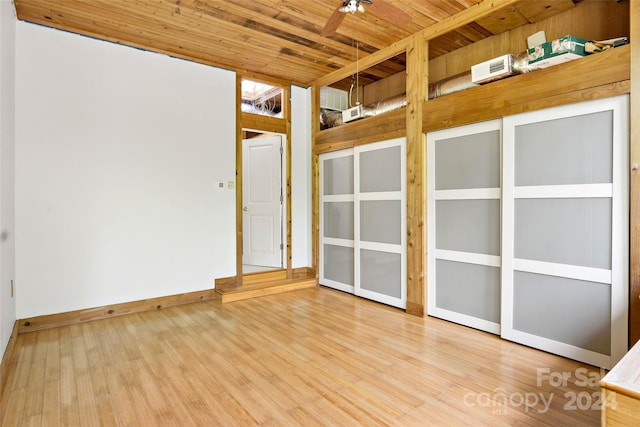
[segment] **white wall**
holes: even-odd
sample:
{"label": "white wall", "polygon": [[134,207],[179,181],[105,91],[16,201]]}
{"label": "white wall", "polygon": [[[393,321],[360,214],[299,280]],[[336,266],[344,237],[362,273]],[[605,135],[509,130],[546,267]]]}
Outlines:
{"label": "white wall", "polygon": [[312,157],[311,136],[311,89],[304,89],[293,85],[291,89],[292,125],[291,160],[292,210],[292,268],[312,266],[312,239],[311,235],[312,225],[312,206],[311,201],[312,197],[311,162]]}
{"label": "white wall", "polygon": [[10,0],[0,0],[0,231],[2,235],[0,239],[0,361],[5,350],[16,319],[16,299],[11,296],[10,282],[15,277],[14,248],[14,147],[15,136],[14,92],[15,67],[15,10]]}
{"label": "white wall", "polygon": [[16,55],[16,258],[17,318],[23,318],[212,288],[214,278],[235,275],[235,190],[217,190],[216,181],[235,181],[235,73],[18,21]]}

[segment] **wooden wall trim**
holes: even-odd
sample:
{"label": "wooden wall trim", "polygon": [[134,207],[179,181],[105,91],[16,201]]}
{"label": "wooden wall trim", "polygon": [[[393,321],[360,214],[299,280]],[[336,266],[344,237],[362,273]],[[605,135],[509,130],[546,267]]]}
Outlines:
{"label": "wooden wall trim", "polygon": [[629,329],[629,343],[630,347],[640,340],[640,120],[640,1],[630,1],[630,37],[631,42],[630,65],[631,93],[630,100],[630,155],[630,236],[630,296]]}
{"label": "wooden wall trim", "polygon": [[55,314],[32,317],[18,320],[18,333],[25,333],[91,321],[110,318],[118,316],[155,310],[175,306],[188,304],[198,302],[213,300],[217,298],[215,289],[207,289],[207,290],[192,292],[130,302],[116,304]]}
{"label": "wooden wall trim", "polygon": [[[7,381],[8,373],[13,370],[16,362],[15,352],[18,333],[18,320],[14,324],[7,346],[3,355],[0,359],[0,402],[4,402],[3,395]],[[4,413],[4,408],[0,406],[0,414]]]}

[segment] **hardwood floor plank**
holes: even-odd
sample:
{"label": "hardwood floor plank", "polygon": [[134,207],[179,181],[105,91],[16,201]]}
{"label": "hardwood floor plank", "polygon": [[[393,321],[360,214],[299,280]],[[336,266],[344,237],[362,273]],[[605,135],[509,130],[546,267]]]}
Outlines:
{"label": "hardwood floor plank", "polygon": [[[117,426],[160,425],[198,426],[365,425],[427,425],[548,426],[599,425],[598,409],[572,407],[571,397],[595,400],[599,394],[599,369],[500,339],[496,336],[437,319],[416,317],[383,305],[321,287],[222,305],[221,301],[209,301],[22,334],[16,340],[16,368],[10,372],[0,407],[7,408],[0,421],[2,426],[45,425],[94,425]],[[566,381],[554,383],[552,377],[566,375]],[[580,381],[592,375],[593,381]]]}

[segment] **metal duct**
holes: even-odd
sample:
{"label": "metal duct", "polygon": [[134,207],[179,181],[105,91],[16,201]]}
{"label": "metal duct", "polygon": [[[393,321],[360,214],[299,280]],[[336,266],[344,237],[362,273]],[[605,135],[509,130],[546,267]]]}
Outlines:
{"label": "metal duct", "polygon": [[[447,78],[439,81],[428,86],[428,95],[429,99],[435,98],[478,86],[480,86],[472,82],[471,71],[467,71]],[[363,117],[371,117],[405,107],[407,104],[406,94],[402,94],[397,96],[379,101],[363,107]],[[323,109],[320,116],[321,129],[325,129],[342,125],[342,112]],[[527,51],[513,55],[512,71],[512,75],[524,73],[531,71],[529,64]]]}
{"label": "metal duct", "polygon": [[467,89],[478,85],[472,82],[471,70],[441,80],[428,86],[428,98],[431,99],[446,95]]}

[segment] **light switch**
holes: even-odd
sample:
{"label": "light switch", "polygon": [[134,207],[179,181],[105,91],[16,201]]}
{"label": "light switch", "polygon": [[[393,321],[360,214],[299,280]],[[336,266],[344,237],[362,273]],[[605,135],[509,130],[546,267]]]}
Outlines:
{"label": "light switch", "polygon": [[235,188],[235,184],[234,181],[229,181],[228,184],[228,188],[232,190],[233,189]]}

